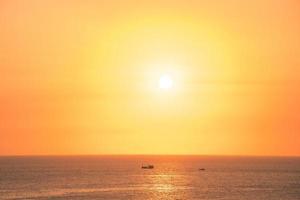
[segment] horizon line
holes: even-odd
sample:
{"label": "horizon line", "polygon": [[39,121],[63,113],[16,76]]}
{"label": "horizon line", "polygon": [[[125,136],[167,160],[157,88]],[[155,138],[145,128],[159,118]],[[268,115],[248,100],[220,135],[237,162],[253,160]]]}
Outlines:
{"label": "horizon line", "polygon": [[183,156],[206,157],[293,157],[300,158],[300,155],[266,155],[244,154],[2,154],[4,155],[0,155],[0,157],[70,157],[75,156],[73,157],[80,156],[128,156],[179,156]]}

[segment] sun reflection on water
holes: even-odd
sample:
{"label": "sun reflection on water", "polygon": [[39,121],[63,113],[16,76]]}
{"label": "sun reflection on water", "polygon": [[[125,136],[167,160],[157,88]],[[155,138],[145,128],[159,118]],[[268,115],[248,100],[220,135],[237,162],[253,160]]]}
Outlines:
{"label": "sun reflection on water", "polygon": [[163,174],[157,174],[159,175],[155,175],[151,176],[151,178],[153,182],[151,189],[158,192],[173,192],[175,189],[174,182],[173,184],[174,176],[175,175]]}

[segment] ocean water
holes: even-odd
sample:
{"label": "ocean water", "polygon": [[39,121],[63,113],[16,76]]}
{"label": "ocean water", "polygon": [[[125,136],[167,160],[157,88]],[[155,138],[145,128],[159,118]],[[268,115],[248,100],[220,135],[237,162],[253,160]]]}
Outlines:
{"label": "ocean water", "polygon": [[[129,199],[138,200],[155,200],[159,199],[172,200],[196,199],[203,200],[300,200],[300,158],[292,157],[227,157],[193,156],[63,156],[59,157],[53,156],[44,157],[0,157],[0,199],[28,199],[75,200],[82,199],[125,200]],[[155,169],[141,169],[142,164],[153,164]],[[198,168],[206,168],[202,171]]]}

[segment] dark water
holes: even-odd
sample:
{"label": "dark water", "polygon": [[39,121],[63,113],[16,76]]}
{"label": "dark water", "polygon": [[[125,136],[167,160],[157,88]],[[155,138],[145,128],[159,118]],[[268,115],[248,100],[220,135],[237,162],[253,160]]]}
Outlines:
{"label": "dark water", "polygon": [[[225,200],[300,200],[300,158],[250,157],[200,157],[194,156],[74,156],[72,157],[0,157],[0,199],[94,199],[105,199],[109,200],[120,199],[136,199],[140,200],[147,199],[167,199],[177,200],[182,199]],[[151,170],[141,169],[141,164],[152,164],[156,167]],[[199,172],[198,168],[207,169]]]}

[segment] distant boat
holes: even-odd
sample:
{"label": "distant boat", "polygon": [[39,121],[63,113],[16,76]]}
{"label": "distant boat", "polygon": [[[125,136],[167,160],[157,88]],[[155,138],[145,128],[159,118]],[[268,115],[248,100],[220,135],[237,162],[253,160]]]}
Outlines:
{"label": "distant boat", "polygon": [[144,165],[140,168],[145,169],[153,169],[154,167],[154,165]]}
{"label": "distant boat", "polygon": [[204,168],[199,168],[199,171],[204,171],[206,169]]}

